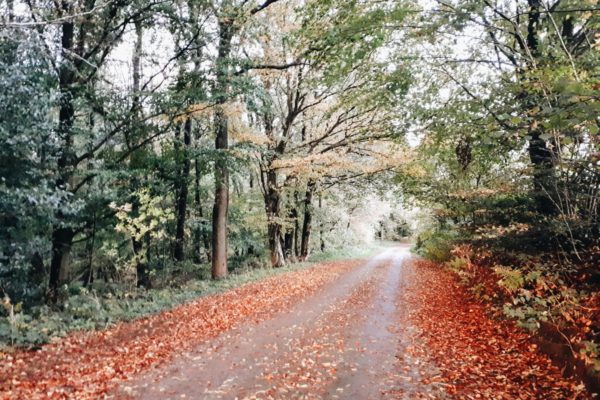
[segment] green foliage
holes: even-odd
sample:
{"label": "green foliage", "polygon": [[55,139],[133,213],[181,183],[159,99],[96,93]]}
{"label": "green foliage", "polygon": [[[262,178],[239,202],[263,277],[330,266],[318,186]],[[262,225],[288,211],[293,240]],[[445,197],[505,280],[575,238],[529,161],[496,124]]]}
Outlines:
{"label": "green foliage", "polygon": [[443,263],[451,260],[452,256],[451,252],[458,238],[454,231],[446,230],[430,230],[422,233],[418,235],[415,250],[418,254],[429,260],[440,263]]}
{"label": "green foliage", "polygon": [[501,277],[499,284],[501,286],[513,293],[517,291],[523,287],[525,283],[525,279],[522,274],[521,271],[501,266],[496,266],[498,267],[494,268],[495,273]]}
{"label": "green foliage", "polygon": [[54,128],[52,115],[57,99],[53,89],[56,83],[38,36],[25,30],[15,30],[13,36],[0,36],[0,68],[3,72],[0,81],[0,296],[7,295],[16,302],[26,302],[39,301],[43,290],[44,272],[39,260],[47,256],[49,250],[48,229],[52,222],[54,213],[68,195],[62,190],[54,187],[48,171],[56,162],[54,155],[57,147],[51,132]]}
{"label": "green foliage", "polygon": [[600,373],[600,346],[596,343],[592,341],[583,341],[582,343],[583,347],[580,350],[579,354],[587,363],[591,364],[593,369],[596,373]]}
{"label": "green foliage", "polygon": [[322,0],[311,2],[301,10],[302,18],[302,27],[295,41],[300,48],[306,49],[308,57],[323,71],[323,84],[331,83],[342,77],[346,77],[359,65],[372,57],[383,44],[392,32],[386,25],[399,23],[406,17],[409,6],[404,2],[386,1],[375,4],[357,1]]}
{"label": "green foliage", "polygon": [[461,257],[455,257],[448,261],[444,264],[451,270],[459,274],[463,272],[463,270],[469,266],[469,261],[467,258]]}

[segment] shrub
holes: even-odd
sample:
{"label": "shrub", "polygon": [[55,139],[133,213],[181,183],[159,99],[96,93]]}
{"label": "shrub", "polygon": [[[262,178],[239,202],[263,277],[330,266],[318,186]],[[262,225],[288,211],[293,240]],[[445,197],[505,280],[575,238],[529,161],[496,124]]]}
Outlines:
{"label": "shrub", "polygon": [[421,234],[417,240],[416,252],[425,258],[434,262],[443,263],[452,260],[452,250],[457,240],[457,235],[453,232],[442,230],[436,230],[434,231],[428,231]]}

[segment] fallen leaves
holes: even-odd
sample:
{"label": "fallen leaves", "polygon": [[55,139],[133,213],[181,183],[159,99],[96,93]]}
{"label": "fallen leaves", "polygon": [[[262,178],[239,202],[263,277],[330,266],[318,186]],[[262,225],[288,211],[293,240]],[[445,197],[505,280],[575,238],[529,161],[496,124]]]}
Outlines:
{"label": "fallen leaves", "polygon": [[[238,359],[229,368],[246,371],[247,379],[259,378],[258,385],[238,386],[247,389],[246,398],[290,398],[296,395],[308,398],[343,398],[355,393],[373,393],[373,388],[395,388],[381,393],[384,398],[440,398],[444,396],[467,399],[586,399],[586,394],[578,383],[564,378],[545,356],[541,355],[526,333],[508,323],[495,321],[488,317],[486,307],[471,299],[451,274],[433,266],[418,262],[402,266],[402,277],[395,301],[379,301],[385,281],[383,273],[395,269],[374,268],[375,275],[362,277],[346,296],[335,301],[305,326],[284,325],[289,332],[278,340],[266,342],[266,353],[259,347],[254,360]],[[44,347],[38,352],[20,352],[0,355],[0,398],[51,399],[77,398],[84,399],[99,398],[111,391],[116,385],[222,334],[223,343],[230,344],[229,331],[243,323],[265,321],[294,305],[357,264],[357,262],[327,264],[274,277],[240,287],[219,295],[209,296],[154,316],[128,323],[121,323],[109,331],[79,332]],[[379,347],[377,336],[364,335],[363,329],[371,325],[372,316],[390,306],[389,315],[400,312],[399,327],[388,331],[399,344],[398,351],[389,344],[389,356],[397,355],[393,371],[385,371],[383,363],[387,358],[374,356]],[[214,355],[206,353],[201,356],[205,361],[220,354],[230,347],[214,348]],[[232,381],[231,387],[241,383]]]}
{"label": "fallen leaves", "polygon": [[78,332],[43,347],[38,351],[20,351],[0,356],[0,399],[95,399],[105,394],[120,382],[168,360],[175,354],[191,348],[245,321],[264,321],[274,314],[288,309],[290,305],[309,295],[359,263],[355,261],[326,263],[311,268],[280,275],[245,285],[224,293],[206,297],[147,318],[121,323],[108,330],[88,332]]}
{"label": "fallen leaves", "polygon": [[539,353],[528,334],[506,321],[499,321],[490,319],[485,306],[471,299],[450,273],[426,262],[416,261],[413,266],[418,272],[412,276],[411,290],[404,297],[411,307],[410,320],[420,331],[420,341],[413,350],[414,356],[424,359],[429,358],[440,370],[442,379],[448,385],[444,388],[448,394],[456,398],[475,399],[583,399],[589,398],[581,384],[563,377],[547,357]]}

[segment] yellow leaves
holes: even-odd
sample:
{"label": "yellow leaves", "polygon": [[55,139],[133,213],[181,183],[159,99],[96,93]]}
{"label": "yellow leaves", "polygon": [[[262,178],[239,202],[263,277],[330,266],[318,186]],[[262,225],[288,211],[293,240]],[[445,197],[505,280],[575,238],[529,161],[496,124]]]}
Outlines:
{"label": "yellow leaves", "polygon": [[115,215],[119,222],[115,227],[115,230],[138,240],[142,238],[148,233],[155,238],[160,238],[165,237],[166,233],[164,229],[165,224],[174,218],[173,211],[169,208],[162,207],[162,197],[153,197],[147,189],[140,189],[136,194],[138,198],[139,206],[137,215],[132,215],[133,208],[131,203],[126,203],[123,205],[118,205],[113,201],[109,206],[110,208],[117,211]]}
{"label": "yellow leaves", "polygon": [[251,143],[257,145],[264,146],[273,142],[265,135],[259,132],[245,124],[241,121],[232,121],[229,125],[229,131],[231,138],[241,143]]}
{"label": "yellow leaves", "polygon": [[214,111],[214,105],[206,102],[202,102],[191,105],[185,109],[181,110],[177,110],[177,116],[173,119],[177,123],[181,123],[185,122],[189,118],[197,118],[210,117]]}
{"label": "yellow leaves", "polygon": [[593,48],[596,49],[600,49],[600,33],[596,33],[595,36],[595,40],[592,45]]}
{"label": "yellow leaves", "polygon": [[124,203],[126,204],[120,206],[115,203],[114,201],[109,204],[109,208],[115,211],[122,212],[131,212],[132,208],[132,207],[131,203]]}
{"label": "yellow leaves", "polygon": [[212,112],[212,105],[208,103],[204,102],[200,103],[197,103],[192,105],[188,107],[187,112],[190,116],[195,117],[207,116],[211,114]]}
{"label": "yellow leaves", "polygon": [[274,160],[272,166],[277,169],[285,169],[289,171],[295,171],[297,172],[319,166],[328,166],[332,167],[337,164],[338,165],[343,164],[344,161],[332,153],[320,153],[316,154],[311,154],[295,158]]}
{"label": "yellow leaves", "polygon": [[479,188],[467,190],[457,190],[452,193],[448,193],[448,197],[456,199],[467,200],[480,199],[503,193],[511,193],[512,189],[508,187],[493,188],[495,189],[487,188]]}
{"label": "yellow leaves", "polygon": [[425,178],[428,174],[426,169],[421,165],[419,164],[412,163],[407,165],[402,169],[402,173],[407,176],[414,178]]}

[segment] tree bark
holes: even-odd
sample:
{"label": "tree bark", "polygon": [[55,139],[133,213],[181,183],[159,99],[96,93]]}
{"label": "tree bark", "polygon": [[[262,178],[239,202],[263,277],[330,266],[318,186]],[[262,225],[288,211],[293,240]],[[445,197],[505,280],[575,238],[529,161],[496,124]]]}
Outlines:
{"label": "tree bark", "polygon": [[292,221],[293,225],[286,230],[284,237],[284,256],[286,261],[292,262],[295,255],[295,237],[297,237],[296,230],[298,223],[298,213],[296,207],[292,207],[288,213],[288,218]]}
{"label": "tree bark", "polygon": [[12,0],[7,0],[7,16],[8,22],[12,23],[14,20],[14,1]]}
{"label": "tree bark", "polygon": [[[141,63],[143,39],[143,28],[141,20],[135,20],[136,39],[132,59],[132,78],[133,84],[132,88],[133,94],[132,104],[133,124],[132,128],[135,132],[135,126],[137,119],[141,117],[142,111],[140,95],[141,83]],[[136,270],[136,286],[149,288],[150,284],[149,278],[147,272],[147,260],[144,254],[144,237],[138,237],[134,235],[132,238],[132,244],[136,262],[135,268]],[[130,159],[130,167],[133,169],[143,167],[136,156],[138,152],[132,152]],[[132,214],[136,216],[139,215],[139,207],[140,209],[139,198],[134,194],[132,201]],[[139,189],[140,183],[135,177],[132,181],[132,189],[136,190]],[[133,145],[125,135],[129,145]]]}
{"label": "tree bark", "polygon": [[50,289],[49,298],[52,302],[56,302],[58,298],[58,289],[61,284],[66,282],[68,277],[68,269],[70,262],[70,255],[74,231],[68,228],[55,228],[52,233],[52,256],[50,268]]}
{"label": "tree bark", "polygon": [[278,220],[280,212],[280,195],[279,190],[277,187],[277,175],[275,170],[268,170],[266,173],[266,182],[265,207],[268,220],[268,239],[271,263],[271,266],[275,268],[281,267],[285,265],[285,259],[281,243],[281,225]]}
{"label": "tree bark", "polygon": [[307,185],[307,189],[305,194],[304,207],[304,218],[303,222],[301,242],[300,253],[300,258],[303,262],[307,260],[310,252],[310,239],[312,227],[312,202],[316,185],[315,181],[309,181]]}
{"label": "tree bark", "polygon": [[[73,87],[75,76],[70,60],[72,50],[74,42],[74,24],[69,21],[62,23],[61,31],[62,63],[59,72],[59,87],[61,96],[59,107],[59,118],[58,133],[63,143],[57,163],[58,173],[56,185],[59,190],[66,190],[72,175],[73,144],[72,131],[74,120],[74,107],[73,102],[74,98]],[[74,234],[72,229],[64,226],[65,215],[59,210],[55,215],[56,221],[52,231],[52,254],[50,268],[48,299],[52,302],[57,302],[58,287],[64,282],[69,264],[72,241]],[[65,7],[65,12],[70,12],[69,8]]]}
{"label": "tree bark", "polygon": [[[552,214],[555,210],[552,194],[555,192],[554,169],[554,156],[552,151],[548,146],[546,142],[541,136],[542,130],[538,125],[538,121],[532,121],[529,131],[530,140],[528,148],[530,159],[534,169],[533,176],[533,196],[535,200],[537,211],[544,215]],[[540,12],[541,4],[541,0],[528,0],[529,8],[527,30],[527,46],[533,58],[540,57],[538,31],[541,16]],[[530,100],[528,106],[529,109],[537,106],[537,102]],[[529,68],[536,68],[532,64]]]}
{"label": "tree bark", "polygon": [[[150,288],[151,284],[149,278],[147,264],[148,252],[146,249],[146,254],[144,254],[143,238],[137,239],[137,241],[134,237],[133,244],[133,249],[136,259],[136,286],[141,287]],[[149,236],[145,235],[145,239],[149,240]]]}
{"label": "tree bark", "polygon": [[555,193],[555,189],[554,156],[552,150],[548,148],[547,143],[540,137],[541,132],[535,129],[529,131],[531,136],[528,149],[530,160],[533,165],[533,196],[536,204],[536,208],[538,212],[544,215],[550,215],[557,211],[554,202],[552,194]]}
{"label": "tree bark", "polygon": [[[195,158],[195,177],[194,196],[194,200],[196,207],[198,217],[203,218],[203,211],[201,202],[200,187],[200,181],[201,173],[199,167],[199,160]],[[202,260],[201,253],[202,255],[202,230],[199,223],[197,223],[194,232],[194,261],[201,264]]]}
{"label": "tree bark", "polygon": [[136,20],[135,23],[136,40],[132,60],[132,79],[133,103],[132,107],[134,116],[139,117],[141,113],[141,101],[140,97],[141,83],[141,63],[143,40],[143,28],[141,20]]}
{"label": "tree bark", "polygon": [[[320,244],[320,248],[321,252],[324,252],[325,250],[324,229],[324,224],[322,218],[319,225],[320,228],[319,231]],[[318,203],[319,209],[322,209],[322,196],[323,195],[319,194],[319,199]]]}
{"label": "tree bark", "polygon": [[177,189],[176,220],[176,232],[174,254],[175,261],[183,261],[185,256],[185,228],[187,209],[188,187],[188,183],[191,164],[188,154],[188,151],[191,145],[192,129],[192,118],[187,118],[184,126],[183,147],[183,160],[177,181],[178,191]]}
{"label": "tree bark", "polygon": [[234,32],[233,21],[229,19],[219,22],[219,35],[218,54],[216,62],[217,72],[215,126],[216,130],[215,147],[220,153],[220,157],[215,163],[215,196],[212,219],[212,279],[220,279],[226,277],[228,272],[227,267],[227,226],[229,199],[229,172],[226,160],[228,145],[228,118],[223,107],[229,96],[229,72],[228,61],[231,50],[231,42]]}
{"label": "tree bark", "polygon": [[296,214],[294,221],[294,233],[293,244],[294,254],[297,259],[300,255],[300,243],[299,239],[300,231],[299,216],[298,209],[299,201],[298,196],[298,192],[296,189],[294,192],[294,209]]}
{"label": "tree bark", "polygon": [[[211,254],[210,237],[204,220],[202,223],[198,224],[195,230],[194,239],[195,245],[194,243],[195,250],[194,255],[197,263],[201,263],[203,261],[202,254],[202,248],[204,247],[205,258],[209,263],[211,259]],[[204,219],[204,210],[201,201],[201,185],[200,187],[201,173],[200,162],[197,158],[195,161],[195,195],[194,195],[197,213],[199,219]]]}
{"label": "tree bark", "polygon": [[[227,225],[229,198],[229,172],[224,160],[218,160],[215,163],[215,196],[212,219],[212,279],[220,279],[227,276]],[[222,110],[218,110],[216,114],[217,135],[216,136],[216,149],[224,150],[228,148],[227,119]]]}

